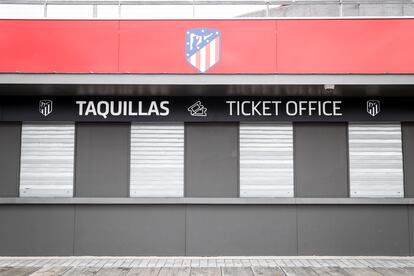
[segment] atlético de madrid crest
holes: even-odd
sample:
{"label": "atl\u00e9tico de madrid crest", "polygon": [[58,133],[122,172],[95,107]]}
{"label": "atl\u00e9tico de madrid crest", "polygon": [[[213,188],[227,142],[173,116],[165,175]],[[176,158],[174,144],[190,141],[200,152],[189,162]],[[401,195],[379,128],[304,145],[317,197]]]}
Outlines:
{"label": "atl\u00e9tico de madrid crest", "polygon": [[39,103],[39,111],[42,115],[47,116],[51,113],[52,113],[53,109],[53,102],[50,100],[40,100]]}
{"label": "atl\u00e9tico de madrid crest", "polygon": [[188,62],[202,73],[206,72],[208,70],[220,61],[220,38],[221,34],[219,30],[214,29],[204,28],[194,28],[187,30],[186,35],[186,58]]}
{"label": "atl\u00e9tico de madrid crest", "polygon": [[367,103],[367,112],[372,116],[376,116],[380,111],[380,101],[378,100],[368,100]]}

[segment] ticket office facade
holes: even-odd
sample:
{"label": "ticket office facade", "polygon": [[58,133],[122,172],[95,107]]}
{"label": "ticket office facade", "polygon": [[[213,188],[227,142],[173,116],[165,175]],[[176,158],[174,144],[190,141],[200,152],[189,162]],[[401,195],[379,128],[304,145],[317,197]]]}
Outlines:
{"label": "ticket office facade", "polygon": [[[414,196],[412,165],[414,160],[414,127],[410,112],[397,113],[408,109],[412,98],[380,99],[378,110],[368,109],[368,102],[379,98],[336,99],[318,99],[322,102],[335,102],[336,108],[324,114],[303,112],[303,117],[289,116],[293,109],[285,108],[295,102],[297,106],[314,106],[305,98],[266,98],[261,101],[280,101],[279,117],[263,116],[240,110],[241,116],[234,117],[237,111],[237,103],[253,106],[261,98],[245,99],[222,97],[120,98],[60,98],[43,97],[26,97],[21,102],[11,98],[2,98],[0,173],[2,177],[0,215],[4,223],[0,230],[0,255],[344,255],[412,255],[413,211],[410,198]],[[116,118],[114,114],[99,116],[98,102],[122,101],[136,103],[141,99],[143,106],[151,107],[151,101],[162,103],[167,116],[154,117],[129,114]],[[76,101],[92,101],[97,110],[87,112],[87,104],[80,106]],[[269,111],[261,109],[261,115]]]}

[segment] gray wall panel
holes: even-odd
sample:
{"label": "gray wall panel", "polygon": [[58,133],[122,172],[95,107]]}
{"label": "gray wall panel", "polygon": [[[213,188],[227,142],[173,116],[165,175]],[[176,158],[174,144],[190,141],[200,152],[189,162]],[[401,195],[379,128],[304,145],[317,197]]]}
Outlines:
{"label": "gray wall panel", "polygon": [[1,178],[0,185],[0,197],[17,197],[18,195],[19,176],[20,166],[20,158],[21,136],[21,123],[0,123],[0,174]]}
{"label": "gray wall panel", "polygon": [[187,215],[187,255],[240,255],[244,256],[249,255],[296,255],[297,244],[296,221],[296,206],[241,206],[205,206],[188,206]]}
{"label": "gray wall panel", "polygon": [[4,205],[0,207],[0,219],[1,223],[0,232],[0,255],[4,256],[17,255],[26,256],[47,255],[51,256],[66,255],[73,255],[74,206],[45,205],[47,206],[31,205]]}
{"label": "gray wall panel", "polygon": [[75,255],[185,255],[185,206],[158,206],[154,205],[150,206],[128,205],[123,206],[117,205],[108,205],[104,206],[81,206],[77,207],[76,214]]}
{"label": "gray wall panel", "polygon": [[410,197],[410,198],[414,197],[414,123],[402,123],[402,137],[403,159],[404,175],[405,197]]}
{"label": "gray wall panel", "polygon": [[299,255],[409,255],[408,210],[406,206],[383,206],[379,205],[371,206],[353,205],[355,206],[312,206],[298,206],[298,241]]}
{"label": "gray wall panel", "polygon": [[260,205],[187,205],[86,205],[72,206],[68,205],[1,205],[0,210],[0,219],[2,223],[0,230],[0,255],[99,255],[298,255],[408,255],[410,248],[414,248],[414,208],[401,205],[388,206],[374,205],[354,205],[350,206],[330,205],[306,205],[298,206],[276,205],[272,206]]}
{"label": "gray wall panel", "polygon": [[185,128],[185,196],[190,197],[238,197],[238,184],[239,180],[238,169],[238,139],[238,124],[234,123],[186,123]]}
{"label": "gray wall panel", "polygon": [[76,131],[76,161],[75,184],[75,194],[79,197],[124,197],[128,196],[129,182],[129,155],[130,133],[130,125],[121,123],[112,124],[86,123],[78,123]]}
{"label": "gray wall panel", "polygon": [[414,206],[408,206],[407,209],[408,207],[409,217],[408,215],[409,221],[409,240],[406,242],[409,242],[410,246],[410,256],[414,256]]}
{"label": "gray wall panel", "polygon": [[294,161],[295,185],[295,196],[300,197],[348,197],[348,176],[347,141],[347,125],[344,123],[294,123],[294,153],[295,157]]}

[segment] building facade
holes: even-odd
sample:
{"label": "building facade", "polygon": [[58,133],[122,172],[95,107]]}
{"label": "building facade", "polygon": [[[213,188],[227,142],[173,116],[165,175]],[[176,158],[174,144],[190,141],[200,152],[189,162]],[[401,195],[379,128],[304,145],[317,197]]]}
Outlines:
{"label": "building facade", "polygon": [[407,18],[359,19],[330,19],[153,20],[0,20],[0,178],[0,255],[365,255],[413,255],[414,227],[414,174],[412,170],[414,158],[413,38],[414,20]]}

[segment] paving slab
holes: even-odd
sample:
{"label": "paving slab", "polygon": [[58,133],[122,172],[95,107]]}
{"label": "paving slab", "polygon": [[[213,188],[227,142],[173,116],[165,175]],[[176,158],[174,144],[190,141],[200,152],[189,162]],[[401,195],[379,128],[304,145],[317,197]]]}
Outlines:
{"label": "paving slab", "polygon": [[71,267],[43,267],[31,274],[29,275],[32,276],[61,276],[65,274]]}
{"label": "paving slab", "polygon": [[376,271],[371,268],[344,268],[344,270],[348,273],[353,276],[385,276],[380,273]]}
{"label": "paving slab", "polygon": [[311,268],[320,276],[352,276],[342,268],[336,267],[322,267],[320,268]]}
{"label": "paving slab", "polygon": [[249,267],[223,267],[222,270],[222,276],[254,276],[252,269]]}
{"label": "paving slab", "polygon": [[33,273],[38,270],[39,270],[39,267],[16,267],[2,272],[1,271],[0,276],[27,276]]}
{"label": "paving slab", "polygon": [[285,274],[282,270],[281,268],[275,267],[252,267],[253,272],[255,276],[285,276]]}
{"label": "paving slab", "polygon": [[95,275],[98,276],[122,276],[127,275],[130,269],[124,268],[118,267],[120,268],[116,268],[110,267],[112,268],[103,268],[98,271]]}
{"label": "paving slab", "polygon": [[160,270],[160,268],[140,268],[136,267],[138,268],[133,268],[128,272],[127,276],[157,276]]}
{"label": "paving slab", "polygon": [[414,275],[414,267],[405,267],[404,270],[410,275]]}
{"label": "paving slab", "polygon": [[67,276],[93,276],[101,269],[97,267],[69,267],[70,269],[64,274],[62,275]]}
{"label": "paving slab", "polygon": [[190,276],[220,276],[221,274],[220,268],[203,268],[193,267],[195,268],[191,268]]}
{"label": "paving slab", "polygon": [[0,273],[5,272],[13,268],[11,267],[0,267]]}
{"label": "paving slab", "polygon": [[284,267],[286,268],[282,268],[284,272],[287,276],[318,276],[318,275],[312,268],[306,267]]}
{"label": "paving slab", "polygon": [[174,268],[168,268],[164,267],[166,268],[161,268],[161,269],[158,274],[158,276],[189,276],[190,274],[190,268],[188,267],[178,268],[172,267]]}
{"label": "paving slab", "polygon": [[392,276],[406,276],[410,275],[407,271],[401,268],[375,268],[373,269],[383,275]]}

